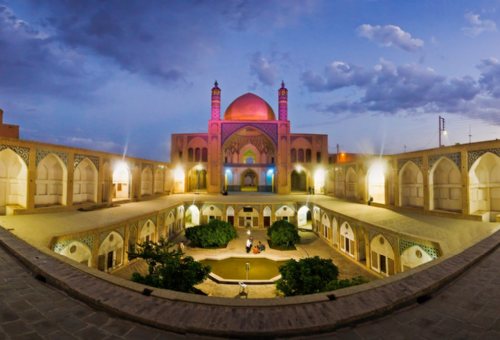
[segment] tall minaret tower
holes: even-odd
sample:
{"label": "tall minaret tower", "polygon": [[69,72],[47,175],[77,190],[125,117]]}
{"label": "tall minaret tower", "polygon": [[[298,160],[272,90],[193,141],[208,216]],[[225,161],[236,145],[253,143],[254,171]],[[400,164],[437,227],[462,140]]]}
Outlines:
{"label": "tall minaret tower", "polygon": [[285,87],[284,81],[282,81],[281,86],[282,87],[278,90],[279,96],[279,120],[283,121],[287,121],[288,120],[287,116],[288,98],[288,91]]}
{"label": "tall minaret tower", "polygon": [[220,120],[220,97],[221,91],[218,85],[217,81],[215,81],[214,86],[212,89],[211,106],[211,119],[214,120]]}

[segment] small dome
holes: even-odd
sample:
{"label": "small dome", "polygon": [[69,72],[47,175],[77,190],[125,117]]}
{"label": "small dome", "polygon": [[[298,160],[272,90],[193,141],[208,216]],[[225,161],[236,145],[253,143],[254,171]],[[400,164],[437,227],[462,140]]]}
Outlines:
{"label": "small dome", "polygon": [[272,120],[276,120],[275,115],[270,105],[264,100],[260,97],[251,93],[247,93],[235,99],[229,106],[225,112],[224,116],[224,120],[234,120],[251,121]]}

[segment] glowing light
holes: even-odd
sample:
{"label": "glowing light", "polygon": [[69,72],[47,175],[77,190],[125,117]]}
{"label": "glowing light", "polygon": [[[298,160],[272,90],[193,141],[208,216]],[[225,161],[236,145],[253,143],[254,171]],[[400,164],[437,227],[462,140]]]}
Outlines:
{"label": "glowing light", "polygon": [[321,185],[322,186],[325,180],[325,170],[320,168],[315,171],[314,178],[314,182]]}
{"label": "glowing light", "polygon": [[443,135],[446,136],[447,136],[448,132],[447,134],[447,130],[443,130]]}
{"label": "glowing light", "polygon": [[370,168],[369,173],[369,182],[375,184],[383,184],[385,180],[385,175],[386,165],[383,161],[379,160],[375,162],[374,162]]}
{"label": "glowing light", "polygon": [[184,172],[183,168],[179,166],[180,167],[175,168],[174,171],[174,179],[177,181],[182,181],[184,178]]}
{"label": "glowing light", "polygon": [[274,174],[274,170],[273,169],[269,169],[267,172],[267,176],[268,174],[269,176]]}
{"label": "glowing light", "polygon": [[199,164],[198,163],[195,167],[195,169],[199,171],[203,170],[203,165]]}
{"label": "glowing light", "polygon": [[295,168],[296,171],[300,173],[301,171],[302,173],[303,167],[300,165],[296,165]]}
{"label": "glowing light", "polygon": [[230,175],[231,174],[231,170],[230,169],[226,169],[225,172],[226,175]]}
{"label": "glowing light", "polygon": [[249,230],[248,229],[246,233],[248,233],[246,234],[250,236],[251,235],[251,231]]}
{"label": "glowing light", "polygon": [[128,182],[129,178],[129,169],[128,164],[124,161],[120,161],[115,164],[113,175],[113,181],[116,182]]}

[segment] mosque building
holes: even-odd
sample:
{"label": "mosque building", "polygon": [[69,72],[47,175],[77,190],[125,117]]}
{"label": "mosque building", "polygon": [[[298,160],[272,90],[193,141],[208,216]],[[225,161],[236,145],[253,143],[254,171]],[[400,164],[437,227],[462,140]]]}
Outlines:
{"label": "mosque building", "polygon": [[172,135],[171,160],[172,164],[178,167],[178,172],[187,176],[178,176],[174,186],[174,192],[206,191],[211,194],[223,191],[248,191],[283,193],[313,191],[317,193],[325,193],[325,172],[328,162],[328,136],[321,134],[298,134],[290,132],[291,126],[288,116],[288,92],[283,81],[278,91],[278,115],[277,118],[271,106],[260,97],[252,93],[246,93],[235,99],[227,108],[221,118],[221,90],[216,81],[212,90],[211,105],[211,115],[208,125],[208,133],[185,133]]}

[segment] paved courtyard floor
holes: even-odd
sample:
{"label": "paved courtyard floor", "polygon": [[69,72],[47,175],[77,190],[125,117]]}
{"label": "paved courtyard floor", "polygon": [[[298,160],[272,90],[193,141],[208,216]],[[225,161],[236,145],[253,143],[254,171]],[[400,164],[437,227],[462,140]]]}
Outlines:
{"label": "paved courtyard floor", "polygon": [[[255,243],[260,241],[266,246],[266,250],[259,254],[247,254],[245,248],[247,237],[246,231],[238,229],[238,238],[231,240],[226,249],[206,249],[189,247],[189,244],[182,234],[176,238],[175,242],[183,241],[187,245],[185,251],[186,254],[191,256],[197,260],[208,258],[215,259],[221,259],[229,257],[270,258],[268,259],[279,260],[298,259],[311,256],[318,256],[322,258],[331,258],[333,262],[339,269],[339,278],[343,279],[358,276],[362,276],[371,281],[378,278],[375,274],[365,268],[361,265],[349,259],[345,256],[334,249],[312,232],[300,232],[301,242],[296,246],[296,250],[282,251],[269,248],[265,230],[252,230],[251,233]],[[207,279],[196,287],[211,296],[240,298],[239,289],[239,285],[235,284],[219,284],[210,279]],[[247,285],[247,298],[275,298],[277,295],[275,284],[261,284],[257,285]],[[136,261],[114,272],[115,275],[129,280],[133,272],[137,271],[143,273],[147,273],[147,267],[144,262]]]}

